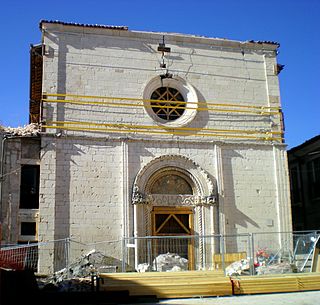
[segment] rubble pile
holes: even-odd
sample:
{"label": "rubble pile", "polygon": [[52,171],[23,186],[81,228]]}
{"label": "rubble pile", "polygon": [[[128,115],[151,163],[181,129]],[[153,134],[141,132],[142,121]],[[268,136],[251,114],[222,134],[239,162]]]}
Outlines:
{"label": "rubble pile", "polygon": [[145,263],[141,264],[138,265],[137,271],[139,272],[154,271],[165,272],[184,271],[188,270],[188,260],[182,257],[175,253],[171,253],[167,252],[169,253],[159,255],[153,260],[151,268],[149,264]]}
{"label": "rubble pile", "polygon": [[81,257],[74,263],[70,264],[68,268],[64,268],[50,276],[45,279],[42,279],[40,285],[44,288],[53,287],[59,291],[90,291],[91,287],[91,276],[95,275],[100,272],[112,267],[116,270],[115,266],[110,266],[105,264],[110,263],[110,258],[106,256],[100,252],[95,250],[91,250],[91,251]]}
{"label": "rubble pile", "polygon": [[147,263],[140,263],[142,264],[138,264],[136,271],[139,272],[145,272],[150,271],[150,265]]}
{"label": "rubble pile", "polygon": [[64,280],[58,283],[49,281],[44,279],[38,279],[38,286],[41,290],[45,291],[64,292],[87,292],[92,291],[92,286],[91,279],[87,278],[74,278],[72,279]]}
{"label": "rubble pile", "polygon": [[36,136],[38,135],[40,131],[40,127],[38,124],[32,123],[21,127],[8,127],[0,126],[0,130],[5,133],[14,136]]}
{"label": "rubble pile", "polygon": [[[272,274],[283,274],[297,272],[297,269],[295,265],[288,262],[279,262],[281,263],[264,264],[258,265],[260,264],[255,264],[254,266],[254,270],[256,275]],[[226,275],[230,276],[243,275],[249,275],[250,273],[250,259],[241,259],[241,260],[233,262],[233,263],[226,267]]]}
{"label": "rubble pile", "polygon": [[250,260],[248,259],[241,259],[241,260],[233,262],[233,263],[226,267],[226,274],[229,276],[235,275],[248,274],[248,273],[250,269]]}
{"label": "rubble pile", "polygon": [[177,254],[169,252],[165,254],[161,254],[156,257],[153,262],[153,269],[156,271],[161,271],[159,272],[168,271],[183,271],[188,270],[188,260],[182,257],[181,257]]}
{"label": "rubble pile", "polygon": [[272,274],[277,274],[296,273],[297,271],[297,269],[295,265],[288,262],[282,262],[280,263],[276,263],[268,265],[262,266],[260,266],[255,269],[257,274],[257,275]]}

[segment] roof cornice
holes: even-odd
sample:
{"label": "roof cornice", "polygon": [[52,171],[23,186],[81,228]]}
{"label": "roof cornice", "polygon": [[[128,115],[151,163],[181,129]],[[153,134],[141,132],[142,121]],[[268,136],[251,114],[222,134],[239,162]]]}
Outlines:
{"label": "roof cornice", "polygon": [[[77,27],[81,32],[81,28],[87,29],[92,34],[92,30],[96,29],[117,30],[118,35],[132,37],[140,38],[148,34],[152,38],[157,39],[157,36],[161,35],[161,36],[165,35],[167,38],[171,37],[174,39],[183,43],[203,43],[220,47],[225,47],[255,49],[261,49],[266,50],[273,51],[277,50],[280,46],[279,42],[269,41],[258,41],[252,40],[244,41],[240,41],[223,38],[217,38],[197,35],[177,33],[167,32],[159,32],[137,31],[129,31],[129,28],[126,26],[102,25],[96,24],[88,24],[68,22],[47,20],[41,20],[39,25],[41,29],[47,29],[47,26],[51,25]],[[79,30],[73,29],[77,32]]]}

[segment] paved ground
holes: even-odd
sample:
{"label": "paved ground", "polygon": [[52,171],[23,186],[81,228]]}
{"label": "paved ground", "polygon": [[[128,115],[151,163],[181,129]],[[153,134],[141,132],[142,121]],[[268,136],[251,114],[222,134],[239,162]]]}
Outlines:
{"label": "paved ground", "polygon": [[158,303],[143,304],[146,305],[197,305],[201,304],[208,305],[290,305],[315,305],[320,304],[320,291],[311,291],[307,292],[287,293],[272,294],[231,296],[225,297],[201,298],[177,299],[163,300]]}

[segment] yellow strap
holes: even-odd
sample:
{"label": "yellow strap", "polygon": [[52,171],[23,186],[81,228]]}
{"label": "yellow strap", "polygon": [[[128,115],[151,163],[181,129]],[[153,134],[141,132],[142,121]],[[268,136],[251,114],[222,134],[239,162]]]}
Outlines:
{"label": "yellow strap", "polygon": [[172,130],[176,130],[195,131],[202,131],[210,133],[235,133],[258,134],[262,134],[271,135],[275,134],[282,135],[283,133],[278,131],[274,131],[268,130],[270,131],[248,130],[238,130],[240,129],[235,130],[229,129],[230,130],[220,129],[213,129],[208,128],[206,129],[202,128],[180,127],[175,127],[175,128],[163,126],[151,125],[137,125],[120,123],[94,123],[90,122],[72,121],[47,121],[47,124],[64,125],[85,125],[92,126],[111,127],[133,129],[162,129],[160,130],[167,129],[169,133],[171,129]]}
{"label": "yellow strap", "polygon": [[[123,97],[101,96],[91,96],[83,95],[69,94],[47,93],[43,93],[43,98],[50,96],[53,97],[72,97],[88,99],[106,99],[119,100],[134,101],[151,102],[149,103],[159,102],[159,100],[147,99],[128,97]],[[223,104],[215,103],[208,101],[207,102],[203,101],[198,101],[200,102],[188,102],[188,104],[209,105],[217,106],[221,106],[245,108],[249,108],[266,110],[267,109],[279,110],[282,108],[278,107],[262,106],[254,105],[250,105],[228,104]],[[179,103],[185,103],[187,102],[179,101]]]}
{"label": "yellow strap", "polygon": [[178,132],[174,131],[170,132],[163,131],[139,130],[126,129],[112,128],[104,129],[100,128],[86,127],[87,128],[81,127],[74,127],[58,126],[42,125],[43,128],[56,129],[68,130],[73,131],[86,131],[109,132],[132,133],[136,133],[159,134],[179,135],[188,136],[194,136],[213,137],[215,136],[227,138],[232,138],[251,139],[263,141],[280,141],[284,140],[280,137],[276,137],[264,136],[260,137],[245,135],[237,135],[215,134],[210,134],[196,133],[192,134],[184,132]]}
{"label": "yellow strap", "polygon": [[[98,105],[107,106],[111,105],[111,106],[134,107],[141,107],[150,108],[157,107],[155,108],[184,109],[196,109],[199,111],[207,111],[224,112],[245,113],[259,115],[279,115],[280,113],[281,112],[255,111],[248,110],[226,109],[221,109],[209,107],[207,108],[202,108],[200,107],[196,108],[181,106],[174,106],[166,105],[162,106],[158,105],[155,106],[151,105],[136,104],[126,103],[101,102],[95,101],[91,101],[69,100],[63,100],[49,99],[45,98],[41,100],[44,102],[57,103],[64,103],[82,105]],[[165,100],[164,103],[166,103]]]}

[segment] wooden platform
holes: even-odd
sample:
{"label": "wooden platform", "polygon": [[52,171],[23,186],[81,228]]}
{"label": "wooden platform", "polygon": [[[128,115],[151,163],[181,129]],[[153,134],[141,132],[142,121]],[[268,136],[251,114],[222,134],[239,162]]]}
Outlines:
{"label": "wooden platform", "polygon": [[303,291],[314,290],[320,290],[320,273],[306,273],[286,274],[257,276],[227,277],[220,271],[188,271],[184,272],[157,272],[135,273],[110,273],[100,274],[100,291],[128,291],[130,295],[134,296],[143,295],[153,295],[159,298],[182,298],[204,296],[227,296],[245,294],[256,294]]}
{"label": "wooden platform", "polygon": [[293,292],[313,290],[320,290],[320,273],[297,273],[295,274],[283,274],[275,275],[253,276],[244,276],[240,278],[230,278],[233,286],[233,294],[239,295],[240,294],[259,294],[270,293]]}
{"label": "wooden platform", "polygon": [[223,272],[219,271],[187,271],[185,272],[164,272],[128,273],[100,274],[101,281],[100,286],[100,290],[109,291],[128,290],[130,295],[155,295],[159,298],[178,298],[202,296],[221,296],[232,295],[232,286],[229,278],[224,276]]}

